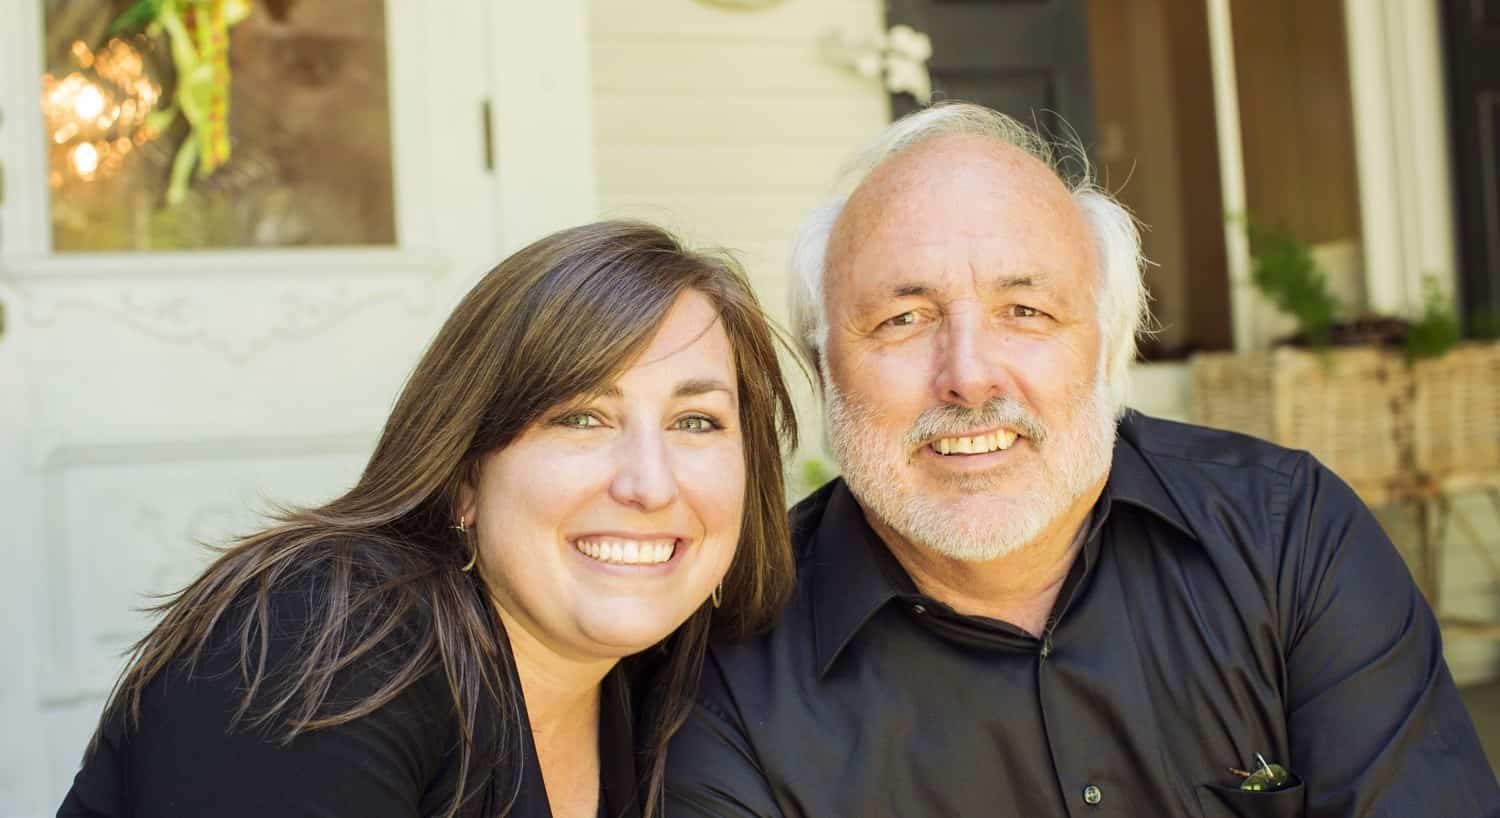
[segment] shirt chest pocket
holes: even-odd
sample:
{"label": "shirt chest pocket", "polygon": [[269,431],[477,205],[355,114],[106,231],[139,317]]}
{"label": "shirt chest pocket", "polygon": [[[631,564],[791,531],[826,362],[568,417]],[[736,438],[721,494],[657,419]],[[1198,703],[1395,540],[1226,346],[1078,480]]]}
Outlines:
{"label": "shirt chest pocket", "polygon": [[1197,789],[1202,818],[1299,818],[1304,815],[1305,787],[1301,782],[1289,788],[1273,792],[1242,791],[1236,788],[1219,785],[1200,785]]}

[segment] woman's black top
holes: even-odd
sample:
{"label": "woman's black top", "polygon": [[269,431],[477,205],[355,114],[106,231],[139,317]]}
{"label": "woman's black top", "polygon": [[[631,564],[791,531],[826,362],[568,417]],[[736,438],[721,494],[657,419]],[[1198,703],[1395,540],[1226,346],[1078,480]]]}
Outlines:
{"label": "woman's black top", "polygon": [[[229,727],[245,693],[237,639],[217,632],[191,674],[184,662],[157,676],[144,690],[139,720],[131,725],[118,710],[109,716],[58,812],[59,818],[177,816],[324,818],[416,817],[445,814],[458,784],[461,764],[460,728],[444,674],[436,669],[376,712],[342,725],[302,733],[287,744],[271,731],[244,724]],[[634,818],[639,815],[630,696],[623,669],[617,666],[603,683],[600,726],[601,818]],[[494,775],[469,774],[468,797],[457,814],[469,818],[509,815],[518,818],[550,818],[551,814],[523,705],[518,728],[524,745],[523,759],[502,758]],[[307,593],[274,594],[268,669],[288,661],[309,624]],[[346,706],[377,690],[387,677],[377,649],[339,675],[330,702]],[[482,703],[476,722],[476,745],[492,740],[504,721],[495,702]],[[516,798],[506,812],[507,794]]]}

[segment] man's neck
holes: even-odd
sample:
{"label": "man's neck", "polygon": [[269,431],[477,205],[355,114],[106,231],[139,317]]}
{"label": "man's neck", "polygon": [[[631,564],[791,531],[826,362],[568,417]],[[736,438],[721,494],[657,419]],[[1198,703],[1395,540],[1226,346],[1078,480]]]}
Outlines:
{"label": "man's neck", "polygon": [[982,562],[965,561],[948,557],[912,543],[867,512],[866,519],[921,592],[966,615],[982,616],[1006,622],[1040,638],[1074,561],[1082,549],[1091,511],[1103,489],[1104,480],[1076,500],[1034,540],[999,558]]}

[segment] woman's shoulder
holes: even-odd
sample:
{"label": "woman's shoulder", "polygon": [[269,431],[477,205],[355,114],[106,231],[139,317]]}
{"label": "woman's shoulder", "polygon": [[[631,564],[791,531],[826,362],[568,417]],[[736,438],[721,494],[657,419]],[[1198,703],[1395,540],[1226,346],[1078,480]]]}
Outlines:
{"label": "woman's shoulder", "polygon": [[[401,814],[400,805],[425,813],[446,802],[431,795],[455,774],[453,749],[459,741],[456,714],[439,662],[420,661],[425,612],[384,591],[380,573],[320,560],[274,577],[263,578],[238,592],[194,647],[175,657],[141,689],[133,718],[123,702],[112,709],[68,799],[101,803],[128,797],[129,812],[154,814],[154,807],[169,805],[175,813],[330,815]],[[114,814],[65,810],[63,814]]]}

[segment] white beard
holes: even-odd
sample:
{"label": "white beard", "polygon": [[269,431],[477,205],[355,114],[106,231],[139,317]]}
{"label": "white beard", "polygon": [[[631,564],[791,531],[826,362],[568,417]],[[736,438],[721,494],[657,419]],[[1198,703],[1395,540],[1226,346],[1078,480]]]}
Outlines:
{"label": "white beard", "polygon": [[[946,557],[969,562],[993,561],[1034,541],[1081,496],[1095,486],[1109,471],[1116,432],[1115,409],[1102,371],[1085,393],[1069,397],[1065,425],[1048,430],[1017,400],[1001,395],[977,410],[947,404],[927,410],[914,423],[904,440],[888,440],[876,429],[873,409],[850,400],[835,386],[824,365],[825,417],[834,456],[850,489],[864,508],[908,541]],[[913,484],[912,453],[921,442],[936,436],[1004,425],[1023,432],[1014,445],[1034,445],[1042,468],[1017,480],[1012,468],[974,475],[951,475],[943,495],[921,494]],[[1024,487],[1001,492],[1005,480]]]}

